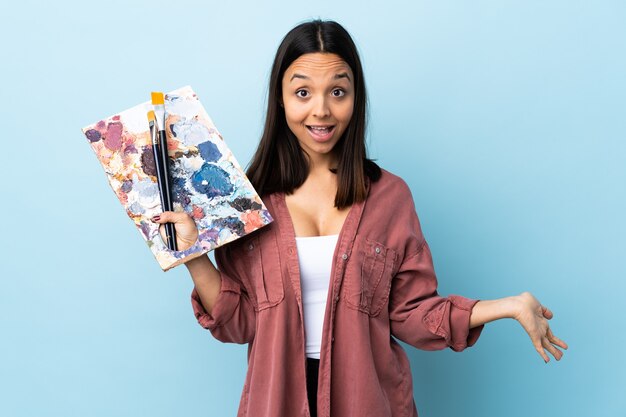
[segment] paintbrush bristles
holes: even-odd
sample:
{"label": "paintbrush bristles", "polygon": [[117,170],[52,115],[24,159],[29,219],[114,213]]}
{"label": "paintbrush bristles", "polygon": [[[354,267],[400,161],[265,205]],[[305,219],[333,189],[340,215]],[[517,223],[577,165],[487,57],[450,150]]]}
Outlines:
{"label": "paintbrush bristles", "polygon": [[151,94],[152,104],[155,105],[163,105],[164,103],[164,94],[161,92],[152,92]]}
{"label": "paintbrush bristles", "polygon": [[151,110],[147,112],[147,117],[149,121],[150,122],[154,122],[156,118],[155,113],[153,110]]}

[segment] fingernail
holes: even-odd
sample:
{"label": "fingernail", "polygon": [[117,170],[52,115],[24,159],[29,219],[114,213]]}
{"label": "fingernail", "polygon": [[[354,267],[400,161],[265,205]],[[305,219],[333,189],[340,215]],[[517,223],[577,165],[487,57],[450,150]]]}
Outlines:
{"label": "fingernail", "polygon": [[160,215],[157,215],[153,217],[152,218],[151,220],[155,222],[160,220]]}

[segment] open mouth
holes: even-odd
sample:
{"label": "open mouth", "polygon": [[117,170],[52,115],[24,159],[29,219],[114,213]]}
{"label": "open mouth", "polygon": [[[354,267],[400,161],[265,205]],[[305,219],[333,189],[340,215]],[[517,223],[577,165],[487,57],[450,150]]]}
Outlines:
{"label": "open mouth", "polygon": [[306,125],[307,128],[311,134],[318,138],[322,139],[326,138],[330,136],[334,130],[335,126],[334,125],[330,126],[318,126]]}

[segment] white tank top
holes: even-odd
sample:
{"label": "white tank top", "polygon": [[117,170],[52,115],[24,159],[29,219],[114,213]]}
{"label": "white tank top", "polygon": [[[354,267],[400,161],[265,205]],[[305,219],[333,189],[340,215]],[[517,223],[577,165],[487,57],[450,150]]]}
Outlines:
{"label": "white tank top", "polygon": [[306,342],[306,357],[320,359],[320,354],[322,331],[329,285],[333,257],[337,241],[339,235],[329,235],[327,236],[303,237],[296,237],[300,272],[304,315]]}

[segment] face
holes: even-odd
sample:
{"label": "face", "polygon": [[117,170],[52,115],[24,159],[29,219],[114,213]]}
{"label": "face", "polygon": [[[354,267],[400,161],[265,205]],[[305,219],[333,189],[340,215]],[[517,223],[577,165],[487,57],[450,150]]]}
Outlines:
{"label": "face", "polygon": [[288,67],[282,79],[283,103],[288,126],[297,138],[301,146],[313,160],[333,159],[332,150],[341,137],[349,123],[353,113],[354,101],[353,74],[348,64],[336,54],[322,53],[309,53],[301,56]]}

